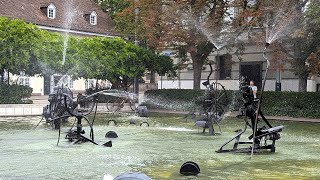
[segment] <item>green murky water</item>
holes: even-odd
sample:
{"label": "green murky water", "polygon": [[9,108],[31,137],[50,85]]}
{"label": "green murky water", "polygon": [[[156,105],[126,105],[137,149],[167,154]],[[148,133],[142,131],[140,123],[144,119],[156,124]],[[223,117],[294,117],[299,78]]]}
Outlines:
{"label": "green murky water", "polygon": [[[248,154],[219,154],[215,152],[222,144],[234,134],[234,130],[242,128],[244,124],[241,120],[225,119],[222,124],[223,135],[211,136],[200,134],[192,122],[186,122],[178,115],[152,114],[148,120],[150,127],[129,126],[128,117],[111,117],[107,115],[102,115],[96,120],[94,128],[96,141],[101,144],[107,141],[104,137],[106,132],[112,130],[117,132],[119,138],[113,141],[113,148],[108,148],[87,143],[76,145],[71,145],[62,137],[66,134],[62,134],[59,146],[56,146],[58,132],[44,125],[40,125],[37,129],[33,129],[41,117],[0,118],[0,179],[103,179],[104,175],[108,174],[115,176],[123,172],[132,171],[143,172],[153,179],[279,179],[320,179],[320,123],[281,122],[272,120],[272,124],[285,126],[282,137],[277,143],[276,153],[272,154],[265,153],[255,154],[251,160]],[[180,166],[187,161],[195,161],[201,167],[201,173],[196,177],[184,177],[179,174]],[[118,126],[105,126],[109,119],[115,119],[120,122]],[[66,132],[69,126],[64,126],[62,132]],[[244,135],[242,141],[248,136]]]}

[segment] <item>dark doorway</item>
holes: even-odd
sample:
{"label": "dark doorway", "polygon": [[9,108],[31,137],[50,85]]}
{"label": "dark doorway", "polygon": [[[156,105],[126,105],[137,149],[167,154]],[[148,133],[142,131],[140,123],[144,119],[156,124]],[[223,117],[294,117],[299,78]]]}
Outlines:
{"label": "dark doorway", "polygon": [[262,63],[242,63],[240,67],[240,75],[247,78],[246,79],[246,80],[249,85],[249,81],[252,80],[254,81],[256,86],[257,86],[258,90],[261,90],[262,84]]}
{"label": "dark doorway", "polygon": [[49,95],[50,93],[50,83],[51,79],[50,75],[44,75],[44,95]]}

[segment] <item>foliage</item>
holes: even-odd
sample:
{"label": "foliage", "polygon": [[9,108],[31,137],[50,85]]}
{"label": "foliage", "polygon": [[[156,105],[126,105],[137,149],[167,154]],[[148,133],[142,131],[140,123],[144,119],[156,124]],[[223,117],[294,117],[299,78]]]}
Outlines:
{"label": "foliage", "polygon": [[114,18],[115,14],[120,12],[124,9],[130,6],[130,1],[128,0],[95,0],[95,2],[99,4],[104,11],[108,12],[111,17]]}
{"label": "foliage", "polygon": [[306,28],[305,28],[308,33],[307,38],[309,42],[308,43],[309,48],[308,49],[310,54],[309,55],[307,59],[307,67],[310,73],[314,75],[319,75],[320,73],[320,2],[318,1],[314,1],[309,4],[308,9],[306,13],[307,22],[306,24]]}
{"label": "foliage", "polygon": [[266,92],[264,95],[265,98],[263,100],[262,109],[267,115],[278,116],[303,117],[308,118],[320,118],[320,100],[319,102],[320,94],[317,92]]}
{"label": "foliage", "polygon": [[294,74],[298,76],[299,80],[299,91],[306,91],[307,85],[307,79],[310,74],[318,74],[318,68],[317,68],[319,59],[315,55],[320,45],[319,32],[320,34],[320,23],[319,19],[320,7],[319,1],[299,0],[288,1],[284,0],[263,0],[256,4],[256,8],[252,11],[247,10],[243,13],[243,17],[254,17],[256,24],[263,28],[267,26],[266,34],[264,33],[260,33],[259,37],[255,37],[258,41],[260,38],[260,45],[264,46],[266,41],[270,41],[271,45],[268,49],[272,51],[272,60],[273,68],[282,69],[287,69],[283,66],[286,62],[290,63]]}
{"label": "foliage", "polygon": [[[73,65],[73,57],[69,57],[75,54],[76,49],[72,47],[68,49],[67,55],[69,55],[66,65],[62,66],[63,35],[39,29],[36,25],[24,22],[23,20],[15,19],[12,20],[4,17],[0,17],[0,68],[3,73],[3,69],[9,70],[10,73],[19,75],[22,70],[27,75],[31,76],[37,74],[41,74],[66,73]],[[69,46],[75,45],[73,37],[70,37]]]}
{"label": "foliage", "polygon": [[[160,51],[164,48],[176,49],[177,57],[184,57],[181,59],[184,63],[187,59],[187,54],[191,59],[193,64],[194,76],[194,89],[200,89],[201,71],[203,66],[212,50],[224,46],[219,42],[213,42],[227,34],[228,38],[222,40],[232,42],[231,34],[238,33],[239,28],[231,29],[238,25],[232,22],[230,9],[233,5],[232,1],[219,0],[215,1],[210,0],[200,1],[168,1],[146,0],[140,0],[133,3],[129,4],[127,8],[121,9],[115,15],[116,26],[119,33],[125,36],[136,35],[143,45]],[[136,17],[135,10],[139,8],[139,13]],[[180,62],[178,67],[184,67]]]}
{"label": "foliage", "polygon": [[32,90],[33,89],[27,86],[23,86],[14,84],[15,85],[9,85],[1,83],[0,84],[0,104],[21,104],[32,103],[32,101],[30,100],[26,100],[31,96]]}
{"label": "foliage", "polygon": [[[262,103],[262,110],[265,115],[276,116],[305,117],[303,118],[320,118],[320,94],[317,92],[274,92],[268,91],[264,93],[264,97]],[[160,90],[149,90],[145,92],[145,101],[143,104],[148,106],[148,108],[157,108],[175,110],[179,110],[186,111],[195,110],[200,107],[199,100],[203,96],[204,92],[203,90],[179,89],[164,89]],[[237,91],[233,91],[229,90],[227,92],[229,99],[230,109],[237,110],[237,99],[239,95]]]}
{"label": "foliage", "polygon": [[[60,34],[56,33],[48,32],[50,31],[41,30],[40,33],[40,37],[38,40],[38,48],[36,49],[36,53],[37,57],[42,60],[38,63],[38,67],[39,65],[41,69],[41,74],[46,75],[51,75],[57,73],[63,73],[62,68],[63,70],[62,63],[63,42],[63,38]],[[67,69],[69,68],[64,68]]]}
{"label": "foliage", "polygon": [[126,42],[119,38],[109,38],[97,37],[78,39],[77,52],[74,56],[76,61],[73,73],[73,77],[82,77],[86,79],[107,79],[117,88],[121,87],[123,88],[127,88],[133,80],[134,77],[142,77],[146,70],[164,73],[168,73],[175,75],[172,59],[155,53],[150,50],[139,47],[129,42]]}
{"label": "foliage", "polygon": [[[63,37],[68,35],[53,33],[48,31],[40,30],[34,25],[28,24],[20,20],[10,20],[6,18],[0,18],[0,67],[2,74],[5,68],[15,75],[24,70],[26,75],[31,75],[38,74],[42,75],[63,74],[71,75],[75,78],[96,79],[107,79],[113,83],[116,87],[122,87],[126,88],[136,76],[142,77],[146,70],[161,73],[168,73],[174,76],[175,72],[172,59],[158,54],[150,50],[141,48],[131,43],[128,43],[119,38],[91,37],[77,38],[73,36]],[[68,43],[65,64],[62,64],[63,56],[63,50],[64,38],[68,38]]]}
{"label": "foliage", "polygon": [[[31,66],[37,64],[38,60],[35,55],[35,50],[38,45],[39,33],[40,31],[37,26],[23,21],[18,19],[11,20],[4,17],[0,17],[0,67],[1,75],[5,69],[14,74],[19,74],[23,70],[27,70],[27,73],[32,75],[38,73],[40,69],[34,68],[37,66]],[[30,72],[30,67],[33,69]]]}

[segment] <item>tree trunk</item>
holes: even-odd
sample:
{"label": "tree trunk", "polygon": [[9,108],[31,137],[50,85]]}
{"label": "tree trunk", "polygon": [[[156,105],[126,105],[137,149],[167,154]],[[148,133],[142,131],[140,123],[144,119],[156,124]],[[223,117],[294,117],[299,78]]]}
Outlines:
{"label": "tree trunk", "polygon": [[4,83],[4,69],[2,67],[0,70],[1,79],[1,83]]}
{"label": "tree trunk", "polygon": [[95,89],[98,90],[101,88],[97,86],[99,86],[98,79],[96,79]]}
{"label": "tree trunk", "polygon": [[9,70],[7,72],[7,84],[10,85],[10,81]]}
{"label": "tree trunk", "polygon": [[307,76],[299,76],[299,90],[297,91],[302,92],[306,92],[307,90]]}
{"label": "tree trunk", "polygon": [[155,72],[153,71],[151,71],[150,76],[150,83],[155,83]]}
{"label": "tree trunk", "polygon": [[198,60],[194,58],[192,58],[193,62],[193,89],[200,89],[201,77],[201,75],[203,63],[201,60]]}

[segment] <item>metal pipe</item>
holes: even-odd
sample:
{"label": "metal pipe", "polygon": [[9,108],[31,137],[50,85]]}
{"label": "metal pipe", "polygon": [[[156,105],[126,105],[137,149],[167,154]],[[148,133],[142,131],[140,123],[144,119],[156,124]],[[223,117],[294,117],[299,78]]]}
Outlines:
{"label": "metal pipe", "polygon": [[263,53],[263,57],[266,61],[267,63],[266,70],[264,76],[264,78],[261,91],[257,107],[255,120],[254,124],[253,141],[251,152],[251,158],[253,155],[253,153],[255,145],[255,141],[257,128],[257,124],[260,110],[261,106],[261,102],[263,97],[264,87],[265,89],[266,78],[270,64],[270,62],[268,58],[267,57],[266,53],[267,49],[270,44],[271,43],[266,43]]}

